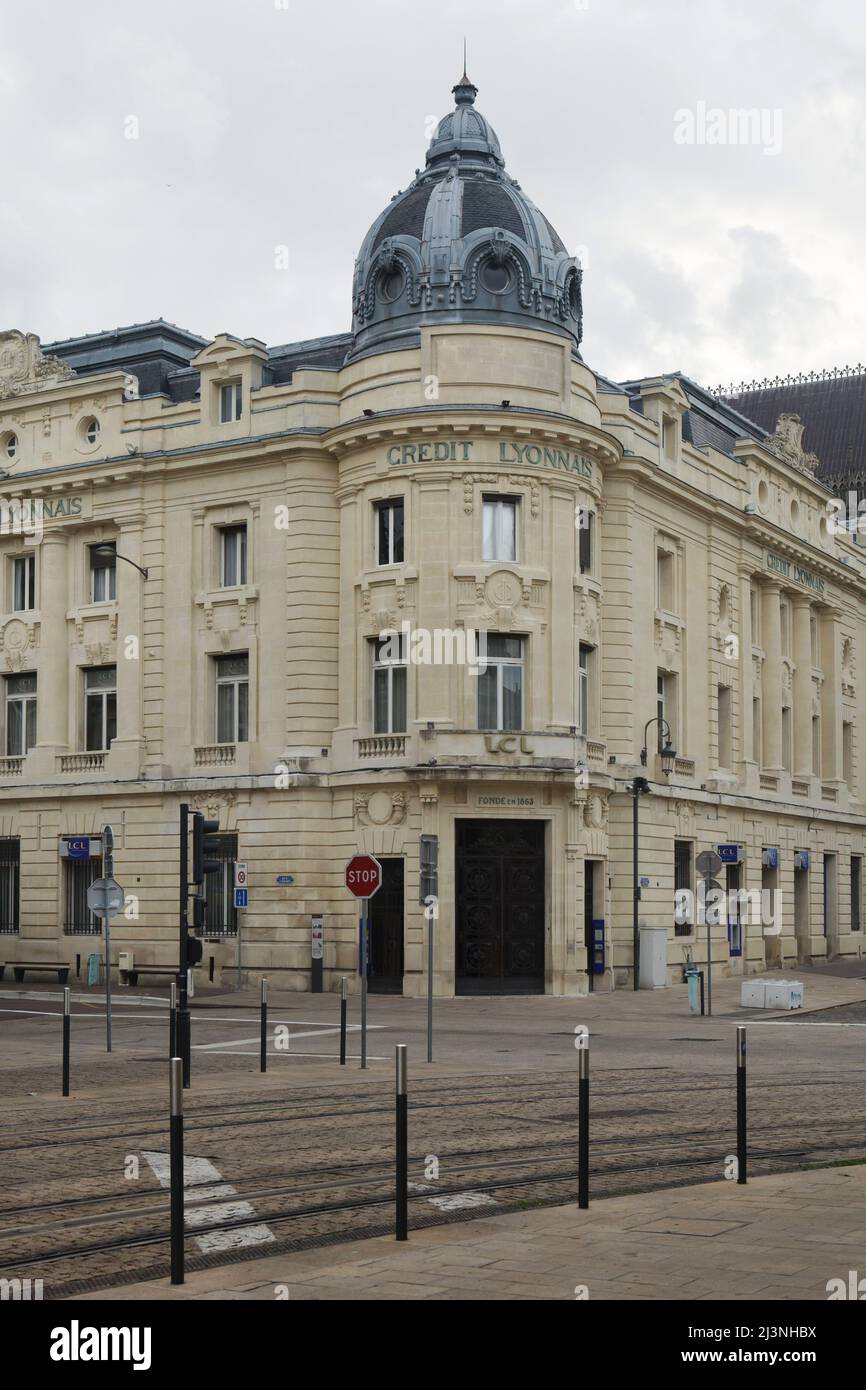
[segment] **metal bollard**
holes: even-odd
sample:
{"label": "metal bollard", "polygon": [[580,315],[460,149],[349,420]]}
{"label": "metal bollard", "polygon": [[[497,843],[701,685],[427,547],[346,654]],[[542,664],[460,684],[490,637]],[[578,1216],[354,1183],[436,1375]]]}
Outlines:
{"label": "metal bollard", "polygon": [[263,1074],[267,1069],[267,995],[268,983],[266,979],[261,979],[261,1026],[260,1049],[260,1070]]}
{"label": "metal bollard", "polygon": [[177,1044],[177,987],[175,982],[171,982],[170,989],[169,1030],[169,1057],[170,1059],[178,1054],[179,1050]]}
{"label": "metal bollard", "polygon": [[737,1184],[747,1184],[747,1114],[746,1091],[747,1074],[746,1065],[747,1052],[746,1027],[738,1024],[737,1030]]}
{"label": "metal bollard", "polygon": [[170,1210],[171,1284],[180,1284],[184,1283],[184,1147],[183,1124],[183,1063],[181,1058],[175,1057],[170,1060]]}
{"label": "metal bollard", "polygon": [[578,1205],[580,1209],[587,1209],[589,1204],[589,1040],[587,1035],[584,1046],[578,1051],[579,1063],[579,1098],[578,1121],[579,1125],[578,1146]]}
{"label": "metal bollard", "polygon": [[705,1016],[705,977],[703,971],[699,971],[698,975],[700,986],[700,1012],[702,1017]]}
{"label": "metal bollard", "polygon": [[408,1237],[408,1107],[407,1084],[407,1045],[396,1045],[396,1240],[405,1242]]}
{"label": "metal bollard", "polygon": [[347,1005],[347,982],[345,977],[341,977],[341,998],[340,1021],[340,1065],[345,1065],[346,1061]]}
{"label": "metal bollard", "polygon": [[63,996],[62,1050],[62,1096],[69,1097],[70,1072],[70,987],[64,987]]}

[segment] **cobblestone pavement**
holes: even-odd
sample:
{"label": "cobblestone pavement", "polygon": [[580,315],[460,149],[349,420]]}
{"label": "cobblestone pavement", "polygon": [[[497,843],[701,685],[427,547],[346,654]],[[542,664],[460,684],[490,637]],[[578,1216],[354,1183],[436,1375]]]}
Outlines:
{"label": "cobblestone pavement", "polygon": [[[419,1000],[375,1000],[367,1071],[358,1070],[358,1033],[349,1036],[349,1066],[338,1066],[333,997],[278,999],[270,1017],[269,1072],[258,1072],[258,1015],[237,998],[213,997],[196,1005],[192,1089],[185,1093],[189,1268],[211,1267],[269,1250],[296,1250],[393,1229],[393,1043],[410,1040],[410,1218],[414,1228],[574,1201],[577,1191],[577,1106],[575,1021],[589,1018],[592,1043],[592,1191],[595,1198],[716,1180],[735,1147],[734,1023],[742,1021],[719,990],[719,1017],[695,1020],[682,1012],[682,996],[596,1000],[440,1006],[436,1064],[422,1064],[424,1012]],[[43,1278],[46,1298],[164,1274],[168,1255],[166,1014],[156,1000],[118,1006],[112,1055],[104,1052],[104,1021],[96,998],[78,999],[74,1009],[73,1095],[60,1097],[57,998],[0,993],[2,1037],[0,1152],[4,1177],[4,1212],[0,1221],[0,1274]],[[866,1107],[860,1022],[838,1026],[845,1008],[801,1018],[750,1019],[750,1171],[756,1175],[866,1157]],[[838,984],[848,1008],[865,982]],[[288,1053],[278,1050],[279,1029],[290,1033]],[[606,1019],[603,1003],[616,1004],[616,1017]]]}

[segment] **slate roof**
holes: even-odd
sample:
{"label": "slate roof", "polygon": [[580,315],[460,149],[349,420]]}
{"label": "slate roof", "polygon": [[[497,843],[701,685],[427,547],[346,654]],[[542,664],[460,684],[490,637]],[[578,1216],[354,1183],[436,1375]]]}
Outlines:
{"label": "slate roof", "polygon": [[728,403],[770,432],[774,431],[779,415],[786,413],[798,414],[805,427],[802,445],[805,450],[816,454],[819,460],[818,476],[835,490],[851,487],[859,493],[866,493],[866,368],[845,369],[765,384],[752,383],[741,387],[725,397]]}

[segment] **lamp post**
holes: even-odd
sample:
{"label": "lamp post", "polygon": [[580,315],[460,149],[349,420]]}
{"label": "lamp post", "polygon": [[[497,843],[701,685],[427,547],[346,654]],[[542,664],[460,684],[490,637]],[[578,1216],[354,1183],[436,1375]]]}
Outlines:
{"label": "lamp post", "polygon": [[[636,776],[632,784],[633,806],[633,990],[639,990],[640,980],[639,952],[640,948],[639,931],[639,904],[641,897],[639,874],[639,797],[650,792],[650,785],[646,777]],[[659,724],[660,739],[664,739],[661,749],[662,770],[666,777],[672,772],[677,752],[672,746],[670,726],[665,719],[658,717],[647,721],[644,731],[644,741],[640,756],[641,766],[646,767],[648,763],[647,733],[650,726],[655,723]]]}
{"label": "lamp post", "polygon": [[646,767],[648,763],[647,730],[654,722],[660,725],[659,731],[660,739],[666,740],[659,749],[662,762],[662,770],[665,776],[669,776],[673,769],[677,754],[671,743],[671,731],[668,722],[663,718],[657,717],[646,722],[644,733],[644,744],[641,751],[640,758],[642,766]]}
{"label": "lamp post", "polygon": [[138,570],[146,581],[148,577],[148,570],[130,558],[119,553],[114,545],[109,543],[95,545],[91,547],[93,553],[105,559],[113,558],[121,559],[130,564]]}
{"label": "lamp post", "polygon": [[635,776],[632,784],[633,806],[633,990],[639,990],[639,904],[641,893],[639,878],[639,822],[638,809],[640,796],[650,792],[650,785],[645,777]]}

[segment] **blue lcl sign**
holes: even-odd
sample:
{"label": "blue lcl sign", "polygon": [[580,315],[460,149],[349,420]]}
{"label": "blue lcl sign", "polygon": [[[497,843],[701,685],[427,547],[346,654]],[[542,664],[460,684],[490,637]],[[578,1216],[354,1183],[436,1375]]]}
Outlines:
{"label": "blue lcl sign", "polygon": [[740,857],[740,847],[736,844],[721,844],[717,846],[717,853],[723,864],[735,864],[739,863]]}
{"label": "blue lcl sign", "polygon": [[77,836],[75,837],[67,837],[64,841],[66,857],[75,860],[88,860],[90,857],[90,837],[86,836]]}

